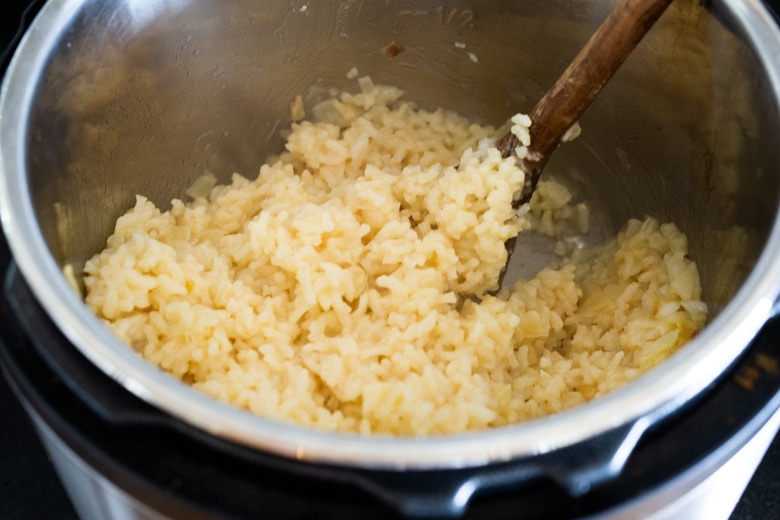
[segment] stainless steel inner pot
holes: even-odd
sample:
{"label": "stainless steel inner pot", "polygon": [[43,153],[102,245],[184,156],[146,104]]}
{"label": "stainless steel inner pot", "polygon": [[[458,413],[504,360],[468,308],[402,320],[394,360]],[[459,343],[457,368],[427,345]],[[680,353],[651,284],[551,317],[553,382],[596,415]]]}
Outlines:
{"label": "stainless steel inner pot", "polygon": [[[591,205],[600,234],[612,234],[630,217],[652,216],[675,222],[688,234],[691,254],[698,264],[712,319],[705,330],[673,357],[637,381],[608,396],[558,415],[496,430],[429,439],[368,437],[317,432],[264,419],[209,399],[147,364],[99,323],[68,284],[61,270],[72,265],[78,279],[83,262],[102,248],[118,216],[131,207],[139,192],[164,207],[207,170],[225,181],[235,171],[252,178],[268,156],[281,151],[284,130],[289,127],[289,104],[298,93],[312,101],[332,87],[353,88],[347,72],[354,67],[378,83],[397,85],[423,107],[450,107],[479,121],[499,126],[516,111],[529,111],[610,10],[612,2],[576,0],[331,1],[51,0],[42,10],[20,46],[4,81],[0,109],[0,208],[3,226],[21,271],[40,302],[71,342],[100,368],[145,401],[212,434],[259,449],[303,460],[384,469],[466,467],[550,452],[617,429],[625,432],[619,445],[630,448],[647,425],[676,410],[703,391],[737,358],[772,313],[780,288],[780,228],[777,215],[780,173],[780,34],[766,8],[756,0],[676,0],[581,120],[583,136],[558,150],[544,173],[565,181]],[[398,56],[386,51],[393,41],[405,48]]]}

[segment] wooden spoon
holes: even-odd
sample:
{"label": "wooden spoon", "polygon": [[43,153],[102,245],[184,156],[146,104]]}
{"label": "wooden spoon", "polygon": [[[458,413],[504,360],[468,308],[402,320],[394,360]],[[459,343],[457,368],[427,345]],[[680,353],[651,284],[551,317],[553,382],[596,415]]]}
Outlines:
{"label": "wooden spoon", "polygon": [[[548,92],[540,100],[530,113],[531,125],[529,129],[531,139],[527,157],[522,159],[526,177],[518,205],[529,201],[535,189],[544,166],[564,135],[573,125],[644,36],[673,0],[624,0],[615,8]],[[495,142],[505,158],[513,154],[520,143],[518,138],[511,131]]]}

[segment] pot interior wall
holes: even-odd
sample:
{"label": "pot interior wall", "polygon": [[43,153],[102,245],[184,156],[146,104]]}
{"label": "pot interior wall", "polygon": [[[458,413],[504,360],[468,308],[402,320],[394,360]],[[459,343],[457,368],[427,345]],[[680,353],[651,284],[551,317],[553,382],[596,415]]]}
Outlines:
{"label": "pot interior wall", "polygon": [[[262,162],[282,149],[284,130],[290,126],[289,104],[300,93],[309,101],[326,94],[328,87],[355,88],[346,73],[354,67],[378,83],[397,85],[423,107],[450,107],[479,121],[499,126],[515,111],[529,111],[608,13],[609,2],[562,0],[413,2],[329,1],[275,1],[116,0],[88,2],[61,36],[41,75],[27,128],[28,166],[33,203],[51,251],[60,264],[71,263],[78,272],[84,261],[102,248],[115,220],[142,194],[164,208],[206,171],[225,181],[235,172],[254,178]],[[705,295],[715,312],[729,300],[752,267],[771,227],[777,207],[779,152],[773,142],[780,131],[776,98],[750,45],[739,27],[728,27],[710,11],[695,1],[677,0],[582,118],[583,136],[558,150],[545,174],[564,180],[591,204],[596,228],[611,234],[629,218],[651,216],[676,222],[689,236],[692,255],[699,264]],[[403,52],[391,58],[386,49],[393,41],[403,46]]]}

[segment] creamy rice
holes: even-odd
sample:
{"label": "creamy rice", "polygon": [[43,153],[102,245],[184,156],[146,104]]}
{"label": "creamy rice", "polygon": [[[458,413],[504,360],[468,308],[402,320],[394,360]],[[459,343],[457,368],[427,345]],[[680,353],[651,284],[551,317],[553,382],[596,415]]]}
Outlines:
{"label": "creamy rice", "polygon": [[206,177],[190,190],[191,202],[176,201],[164,212],[142,196],[118,221],[105,250],[85,264],[86,302],[120,338],[154,364],[209,395],[264,416],[329,430],[410,435],[448,433],[495,427],[551,414],[610,392],[663,360],[702,328],[706,315],[695,264],[687,258],[686,237],[672,224],[631,220],[616,238],[599,247],[581,251],[506,290],[496,291],[507,256],[505,242],[523,231],[560,237],[587,229],[588,207],[575,203],[565,186],[542,180],[530,206],[512,209],[513,194],[522,186],[523,173],[514,159],[502,159],[493,145],[493,128],[480,126],[446,110],[425,111],[400,100],[401,91],[360,78],[360,93],[343,95],[313,107],[314,120],[294,123],[283,156],[262,167],[255,181],[236,174],[227,186]]}

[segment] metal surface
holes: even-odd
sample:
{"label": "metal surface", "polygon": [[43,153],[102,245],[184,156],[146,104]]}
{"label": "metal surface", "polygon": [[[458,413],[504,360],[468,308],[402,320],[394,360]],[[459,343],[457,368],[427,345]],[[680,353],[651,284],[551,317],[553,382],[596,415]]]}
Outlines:
{"label": "metal surface", "polygon": [[[15,258],[38,299],[66,336],[95,364],[141,398],[217,436],[289,457],[367,467],[418,468],[470,466],[552,451],[622,426],[630,433],[614,453],[617,465],[647,424],[679,407],[704,389],[735,360],[771,314],[780,288],[780,230],[777,219],[780,153],[771,141],[780,128],[780,33],[765,8],[757,2],[715,0],[708,11],[697,2],[677,1],[582,119],[584,137],[557,152],[547,171],[568,183],[595,208],[596,229],[611,234],[626,218],[649,215],[676,222],[688,235],[713,318],[705,330],[675,356],[639,380],[606,397],[556,416],[496,430],[437,439],[386,439],[324,433],[266,420],[211,400],[148,365],[109,333],[80,301],[60,272],[66,263],[79,267],[101,248],[116,219],[140,192],[163,207],[207,170],[224,180],[235,170],[251,177],[268,155],[279,151],[290,100],[301,92],[316,97],[326,86],[349,87],[346,72],[354,66],[377,82],[398,85],[423,106],[447,106],[499,126],[511,112],[529,109],[608,11],[608,2],[538,0],[512,3],[498,1],[399,3],[354,2],[284,2],[161,0],[152,2],[53,0],[46,5],[21,44],[4,81],[0,106],[0,215]],[[392,40],[404,44],[405,52],[390,60],[382,51]]]}
{"label": "metal surface", "polygon": [[617,520],[641,518],[645,520],[673,520],[702,519],[713,520],[730,518],[739,499],[780,426],[780,412],[776,412],[772,418],[743,446],[735,453],[724,454],[722,459],[717,457],[692,469],[682,476],[671,480],[659,489],[653,490],[636,500],[615,508],[606,513],[590,517],[584,520]]}
{"label": "metal surface", "polygon": [[172,520],[169,516],[157,512],[153,508],[127,493],[77,455],[61,440],[51,430],[40,418],[34,418],[34,424],[38,433],[61,481],[65,487],[80,520]]}

